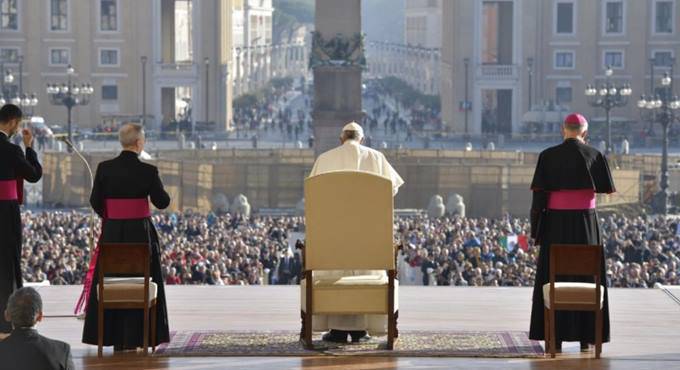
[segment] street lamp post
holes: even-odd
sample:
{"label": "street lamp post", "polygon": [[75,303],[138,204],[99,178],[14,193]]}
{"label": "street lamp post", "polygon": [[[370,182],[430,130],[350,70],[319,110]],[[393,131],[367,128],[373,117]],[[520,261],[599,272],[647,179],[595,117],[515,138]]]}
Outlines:
{"label": "street lamp post", "polygon": [[142,127],[145,127],[146,121],[146,68],[146,64],[148,59],[147,56],[141,56],[140,61],[141,59],[142,71],[142,116],[141,121]]}
{"label": "street lamp post", "polygon": [[256,45],[256,59],[257,67],[255,71],[256,81],[255,88],[257,89],[261,87],[264,80],[265,61],[264,58],[264,45]]}
{"label": "street lamp post", "polygon": [[10,98],[11,93],[10,88],[9,90],[8,85],[12,84],[14,80],[14,77],[10,69],[5,70],[4,66],[4,62],[0,62],[0,74],[2,77],[0,80],[0,93],[5,101],[10,101],[11,97]]}
{"label": "street lamp post", "polygon": [[470,58],[464,58],[465,81],[464,88],[465,99],[463,108],[464,112],[465,129],[466,141],[469,134],[469,109],[468,105],[469,99],[469,66]]}
{"label": "street lamp post", "polygon": [[23,55],[19,55],[18,57],[19,71],[19,96],[22,96],[23,98]]}
{"label": "street lamp post", "polygon": [[532,107],[532,88],[533,70],[534,58],[532,57],[528,57],[527,60],[528,82],[528,111],[531,111]]}
{"label": "street lamp post", "polygon": [[662,94],[651,94],[648,96],[643,95],[637,105],[641,110],[641,114],[646,111],[662,125],[663,133],[661,170],[660,183],[660,190],[657,194],[655,207],[657,212],[664,215],[668,214],[668,189],[669,185],[668,174],[668,161],[669,133],[671,125],[675,122],[680,121],[680,117],[675,114],[680,108],[680,98],[674,94],[673,87],[673,72],[675,61],[673,57],[670,69],[670,73],[666,73],[661,80],[661,85],[664,90]]}
{"label": "street lamp post", "polygon": [[606,114],[606,125],[607,129],[606,144],[606,149],[605,154],[610,154],[612,150],[611,119],[611,110],[617,107],[622,107],[627,105],[629,96],[632,94],[632,89],[628,83],[617,86],[610,81],[613,71],[611,67],[607,65],[605,72],[605,83],[596,88],[597,83],[588,84],[585,90],[585,94],[588,98],[591,106],[604,109]]}
{"label": "street lamp post", "polygon": [[72,143],[72,109],[79,105],[86,105],[90,103],[90,98],[94,92],[93,88],[90,83],[78,85],[71,80],[75,72],[74,68],[69,64],[66,71],[67,75],[67,83],[62,85],[54,84],[48,84],[46,91],[52,104],[64,106],[67,108],[67,120],[68,140]]}
{"label": "street lamp post", "polygon": [[289,43],[285,43],[284,46],[285,50],[284,51],[284,68],[287,72],[288,71],[290,66],[291,60],[291,44]]}
{"label": "street lamp post", "polygon": [[268,81],[270,80],[273,73],[272,68],[272,52],[273,48],[272,44],[268,44],[264,46],[265,69],[264,67],[265,80]]}
{"label": "street lamp post", "polygon": [[33,92],[30,96],[30,101],[28,105],[31,109],[31,116],[33,116],[35,112],[34,111],[36,106],[38,105],[39,101],[36,94],[34,93]]}
{"label": "street lamp post", "polygon": [[236,82],[236,87],[237,87],[235,96],[239,96],[241,93],[241,85],[242,81],[241,74],[241,54],[242,50],[241,47],[236,47],[236,69],[237,67],[235,80]]}
{"label": "street lamp post", "polygon": [[0,99],[1,97],[4,101],[5,89],[5,81],[4,83],[5,77],[4,66],[4,62],[0,61]]}
{"label": "street lamp post", "polygon": [[204,57],[205,73],[205,79],[206,83],[205,88],[205,111],[204,118],[206,123],[206,125],[209,120],[209,73],[210,61],[208,57]]}
{"label": "street lamp post", "polygon": [[[244,91],[250,91],[250,81],[252,65],[253,61],[252,56],[252,46],[245,46],[244,49],[243,80],[244,82],[242,86]],[[243,93],[243,91],[240,92]]]}
{"label": "street lamp post", "polygon": [[35,106],[39,103],[35,93],[24,93],[23,84],[23,63],[24,59],[22,55],[19,55],[16,60],[11,61],[18,64],[19,70],[18,86],[16,86],[16,89],[12,89],[11,87],[15,80],[15,78],[10,69],[5,70],[4,64],[8,62],[7,60],[0,60],[0,82],[0,106],[6,103],[11,103],[20,107],[25,110],[27,108],[31,109],[31,115],[33,115]]}

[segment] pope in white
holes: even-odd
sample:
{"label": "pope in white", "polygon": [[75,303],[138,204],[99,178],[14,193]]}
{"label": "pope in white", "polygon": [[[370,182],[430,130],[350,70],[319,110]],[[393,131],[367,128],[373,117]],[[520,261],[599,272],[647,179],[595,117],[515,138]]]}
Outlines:
{"label": "pope in white", "polygon": [[[393,196],[397,194],[399,188],[404,182],[382,153],[362,145],[364,135],[362,127],[353,121],[344,127],[340,137],[341,145],[320,155],[317,159],[310,174],[312,176],[334,171],[361,171],[370,172],[384,177],[391,180]],[[314,331],[329,330],[322,338],[327,341],[338,342],[347,342],[348,334],[353,342],[358,342],[370,339],[369,333],[385,333],[387,326],[387,315],[315,315],[313,319]],[[314,278],[321,277],[333,277],[386,274],[381,270],[350,270],[348,271],[322,271],[314,272]]]}

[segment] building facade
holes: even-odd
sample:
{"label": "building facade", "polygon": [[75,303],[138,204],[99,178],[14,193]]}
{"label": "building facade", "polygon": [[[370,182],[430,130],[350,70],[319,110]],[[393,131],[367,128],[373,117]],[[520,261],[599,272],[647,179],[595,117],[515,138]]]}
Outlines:
{"label": "building facade", "polygon": [[[209,2],[194,0],[155,0],[150,2],[151,8],[151,49],[155,62],[151,70],[152,76],[152,113],[163,127],[174,126],[175,122],[188,122],[193,127],[199,122],[214,122],[218,128],[229,130],[231,124],[232,78],[231,74],[232,46],[232,0],[221,0]],[[130,0],[128,4],[132,6],[134,2]]]}
{"label": "building facade", "polygon": [[125,120],[141,121],[142,115],[146,114],[145,124],[150,128],[159,129],[173,120],[206,121],[215,122],[218,129],[228,129],[231,121],[231,83],[230,79],[232,0],[221,0],[209,2],[193,0],[153,0],[145,1],[123,0],[62,0],[38,1],[0,0],[0,57],[4,71],[11,70],[15,77],[12,85],[21,85],[23,92],[34,92],[39,102],[32,110],[35,115],[44,116],[48,124],[60,125],[66,123],[66,107],[50,105],[46,84],[61,84],[67,81],[66,67],[71,64],[75,70],[74,81],[92,83],[94,90],[89,105],[76,107],[73,112],[74,128],[90,129],[102,126],[114,126]]}
{"label": "building facade", "polygon": [[438,95],[440,88],[440,76],[441,66],[440,51],[442,40],[441,18],[442,14],[442,0],[406,0],[404,17],[405,22],[404,35],[405,44],[373,40],[368,42],[367,52],[369,65],[369,72],[372,77],[381,77],[392,76],[402,79],[421,93],[431,95]]}
{"label": "building facade", "polygon": [[[626,107],[615,109],[612,113],[616,121],[640,124],[636,101],[640,95],[651,91],[653,70],[655,85],[680,50],[680,2],[675,0],[475,0],[473,1],[443,1],[443,23],[442,72],[441,84],[443,119],[450,132],[455,133],[511,135],[525,133],[530,129],[523,120],[527,111],[547,104],[556,105],[560,111],[581,111],[597,123],[603,121],[604,110],[591,107],[584,93],[587,84],[604,84],[606,66],[611,66],[614,72],[611,81],[617,83],[631,83],[633,95]],[[540,133],[555,134],[556,124],[539,128]]]}
{"label": "building facade", "polygon": [[444,0],[406,0],[405,5],[405,42],[407,45],[418,46],[426,48],[440,48],[442,40],[442,30],[441,26],[442,16],[442,2],[447,2]]}
{"label": "building facade", "polygon": [[234,74],[234,91],[236,96],[248,93],[265,87],[272,78],[295,76],[306,74],[306,59],[309,46],[309,30],[304,25],[294,30],[288,30],[288,35],[279,35],[280,42],[275,42],[273,36],[273,14],[274,10],[271,0],[234,0],[233,23],[233,53],[232,60],[235,67]]}
{"label": "building facade", "polygon": [[271,51],[272,41],[273,9],[271,0],[242,0],[243,28],[243,39],[240,43],[245,53],[240,57],[243,68],[244,75],[241,79],[243,87],[239,92],[245,92],[255,90],[264,87],[270,79],[270,75],[272,59]]}
{"label": "building facade", "polygon": [[429,95],[438,95],[440,87],[440,74],[441,68],[440,49],[377,41],[369,41],[367,47],[368,73],[371,78],[379,78],[391,76],[401,79],[420,92]]}

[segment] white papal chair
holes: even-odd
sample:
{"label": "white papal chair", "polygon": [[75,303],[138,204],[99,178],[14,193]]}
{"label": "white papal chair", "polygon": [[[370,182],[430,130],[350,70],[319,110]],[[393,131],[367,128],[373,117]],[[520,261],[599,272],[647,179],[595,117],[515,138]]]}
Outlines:
{"label": "white papal chair", "polygon": [[[305,180],[305,197],[306,239],[303,247],[303,278],[301,282],[301,311],[302,321],[301,338],[307,348],[312,348],[312,331],[317,328],[313,325],[314,315],[387,315],[387,348],[392,350],[398,334],[397,326],[398,312],[398,281],[396,277],[396,248],[393,241],[393,208],[392,185],[390,180],[370,173],[358,171],[337,171],[310,177]],[[324,274],[325,271],[352,270],[356,273],[350,276],[339,274]],[[357,275],[356,270],[370,270]]]}

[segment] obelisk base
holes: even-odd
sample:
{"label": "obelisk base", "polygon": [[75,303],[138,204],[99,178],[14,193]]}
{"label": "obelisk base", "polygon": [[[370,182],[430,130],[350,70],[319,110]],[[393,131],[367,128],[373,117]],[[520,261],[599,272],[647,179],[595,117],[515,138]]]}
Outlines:
{"label": "obelisk base", "polygon": [[314,75],[315,81],[314,85],[315,93],[314,110],[312,114],[315,140],[314,150],[316,155],[339,145],[339,139],[343,125],[353,121],[361,123],[364,115],[362,111],[361,68],[357,66],[344,67],[323,66],[314,68]]}

